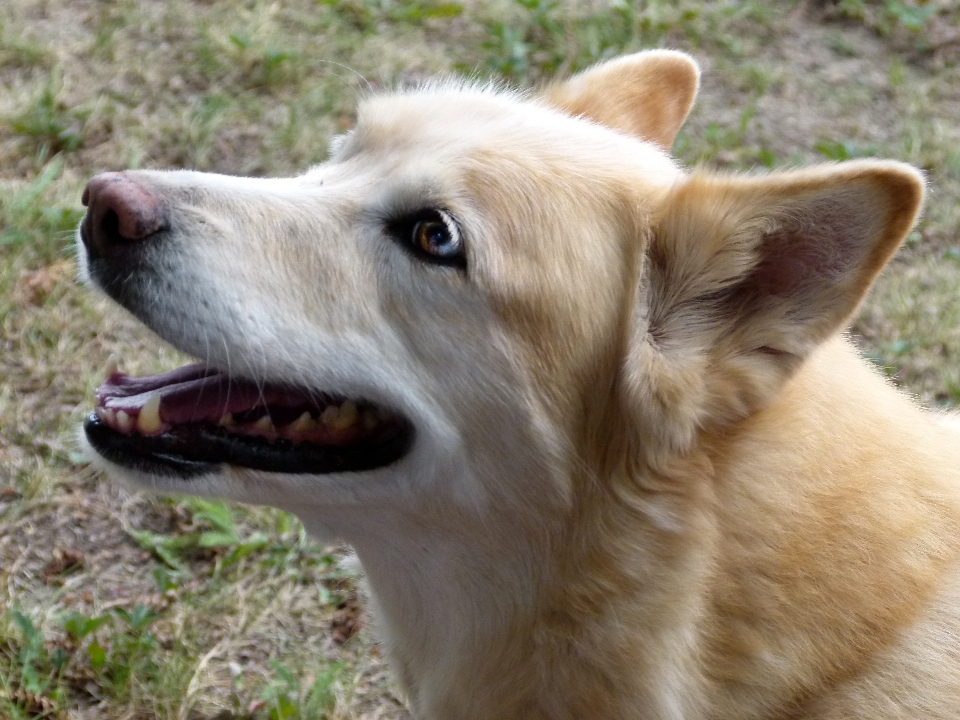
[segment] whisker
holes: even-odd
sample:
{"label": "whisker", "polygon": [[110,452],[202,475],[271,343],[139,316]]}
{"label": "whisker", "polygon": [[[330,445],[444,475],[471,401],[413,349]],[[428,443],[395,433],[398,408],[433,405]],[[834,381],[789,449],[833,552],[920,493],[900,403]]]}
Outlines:
{"label": "whisker", "polygon": [[[318,62],[336,66],[344,69],[352,73],[361,80],[362,80],[366,87],[367,91],[371,92],[375,91],[372,85],[363,74],[348,65],[336,61],[320,59]],[[336,77],[342,81],[345,85],[349,87],[349,82],[342,76],[336,73],[331,73]]]}

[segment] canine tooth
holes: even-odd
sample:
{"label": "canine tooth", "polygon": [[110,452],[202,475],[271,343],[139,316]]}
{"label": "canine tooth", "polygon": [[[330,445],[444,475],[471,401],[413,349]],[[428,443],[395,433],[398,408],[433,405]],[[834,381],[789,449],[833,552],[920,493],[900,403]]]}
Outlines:
{"label": "canine tooth", "polygon": [[114,374],[119,371],[119,357],[115,354],[111,354],[108,358],[104,369],[106,378],[110,377]]}
{"label": "canine tooth", "polygon": [[112,409],[108,408],[104,408],[104,419],[108,425],[113,426],[116,424],[116,414]]}
{"label": "canine tooth", "polygon": [[338,430],[342,430],[350,427],[356,422],[359,416],[358,410],[355,403],[348,400],[343,403],[340,407],[337,419],[333,427]]}
{"label": "canine tooth", "polygon": [[133,421],[128,413],[122,410],[121,410],[116,413],[116,419],[119,430],[125,433],[131,432],[134,426]]}
{"label": "canine tooth", "polygon": [[95,413],[98,419],[102,421],[106,421],[106,417],[105,408],[99,405],[95,407]]}
{"label": "canine tooth", "polygon": [[333,427],[337,423],[339,416],[339,408],[334,405],[328,405],[320,415],[320,419],[325,425]]}
{"label": "canine tooth", "polygon": [[275,428],[271,419],[268,415],[264,415],[253,424],[259,429],[266,432],[273,432]]}
{"label": "canine tooth", "polygon": [[368,409],[363,412],[362,417],[363,424],[365,429],[370,430],[377,426],[379,422],[376,412]]}
{"label": "canine tooth", "polygon": [[218,422],[219,425],[223,427],[228,427],[234,425],[234,419],[232,413],[227,412],[223,414]]}
{"label": "canine tooth", "polygon": [[290,424],[290,429],[297,432],[305,432],[315,430],[318,425],[316,421],[312,417],[308,411],[304,411],[300,417]]}
{"label": "canine tooth", "polygon": [[137,421],[137,428],[140,433],[149,435],[157,433],[160,429],[162,424],[159,413],[161,398],[159,393],[153,393],[141,409]]}

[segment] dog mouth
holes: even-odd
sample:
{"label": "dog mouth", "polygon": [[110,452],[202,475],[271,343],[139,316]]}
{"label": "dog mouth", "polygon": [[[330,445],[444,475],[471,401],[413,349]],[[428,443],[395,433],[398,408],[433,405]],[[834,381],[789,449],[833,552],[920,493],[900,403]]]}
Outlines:
{"label": "dog mouth", "polygon": [[198,363],[155,376],[134,377],[119,371],[114,361],[108,366],[106,379],[95,392],[95,409],[84,421],[85,434],[96,451],[106,459],[121,466],[151,474],[188,478],[213,471],[221,464],[279,473],[323,474],[367,471],[390,465],[406,455],[413,443],[413,425],[399,414],[370,402],[284,384],[258,383],[226,374]]}

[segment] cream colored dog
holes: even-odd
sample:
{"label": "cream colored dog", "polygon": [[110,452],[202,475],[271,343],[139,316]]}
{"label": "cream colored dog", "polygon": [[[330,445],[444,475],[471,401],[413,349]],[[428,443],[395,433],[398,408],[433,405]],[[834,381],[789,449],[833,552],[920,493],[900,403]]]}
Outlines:
{"label": "cream colored dog", "polygon": [[924,194],[922,176],[903,163],[860,161],[755,177],[685,171],[666,153],[697,92],[698,70],[684,54],[656,50],[604,63],[535,97],[450,82],[369,98],[328,162],[295,179],[244,179],[189,172],[112,172],[90,181],[80,245],[86,276],[163,337],[205,362],[161,376],[135,379],[111,368],[84,430],[107,472],[159,490],[211,495],[291,509],[317,537],[349,541],[364,564],[389,654],[416,717],[431,720],[956,719],[960,712],[960,436],[943,417],[925,413],[876,374],[840,334],[869,287],[914,222]]}

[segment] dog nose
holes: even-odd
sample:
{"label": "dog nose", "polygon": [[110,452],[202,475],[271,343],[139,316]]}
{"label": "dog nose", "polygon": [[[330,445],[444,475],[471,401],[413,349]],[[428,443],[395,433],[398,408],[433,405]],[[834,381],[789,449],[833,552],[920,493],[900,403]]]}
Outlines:
{"label": "dog nose", "polygon": [[100,173],[90,180],[82,196],[82,203],[89,208],[81,226],[81,237],[91,254],[99,257],[114,256],[133,243],[141,242],[158,232],[168,227],[162,202],[153,192],[121,172]]}

